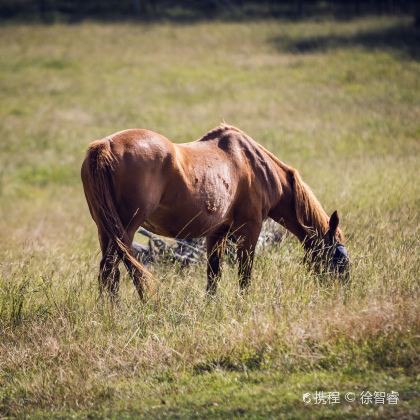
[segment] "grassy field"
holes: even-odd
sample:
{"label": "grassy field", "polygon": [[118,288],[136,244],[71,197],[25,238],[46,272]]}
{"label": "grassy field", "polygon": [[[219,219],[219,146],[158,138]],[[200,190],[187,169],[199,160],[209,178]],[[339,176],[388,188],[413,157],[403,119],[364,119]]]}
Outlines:
{"label": "grassy field", "polygon": [[[138,25],[87,23],[70,26],[5,25],[0,27],[0,135],[0,417],[184,417],[407,418],[420,417],[419,366],[419,263],[420,39],[408,18],[374,18],[344,22],[261,22]],[[88,142],[121,129],[142,126],[162,133],[177,142],[194,140],[223,120],[239,127],[300,171],[329,213],[338,208],[353,265],[352,280],[345,302],[338,284],[307,272],[302,265],[303,250],[293,237],[258,255],[249,294],[244,298],[237,296],[235,267],[226,266],[216,299],[205,300],[205,264],[185,269],[163,265],[152,270],[161,283],[157,296],[141,304],[127,275],[123,280],[120,305],[116,309],[98,301],[96,274],[100,254],[95,227],[88,213],[78,173]],[[398,405],[343,401],[347,391],[359,396],[362,391],[399,392]],[[340,391],[341,404],[304,404],[302,395],[319,391]]]}

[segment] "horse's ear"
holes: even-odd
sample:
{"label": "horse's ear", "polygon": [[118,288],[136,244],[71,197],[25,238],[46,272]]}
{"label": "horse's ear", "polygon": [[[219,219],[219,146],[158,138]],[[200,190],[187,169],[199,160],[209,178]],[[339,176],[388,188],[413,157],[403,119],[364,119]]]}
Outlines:
{"label": "horse's ear", "polygon": [[331,236],[331,237],[335,237],[335,234],[339,224],[339,219],[337,211],[334,211],[331,216],[329,222],[329,232]]}

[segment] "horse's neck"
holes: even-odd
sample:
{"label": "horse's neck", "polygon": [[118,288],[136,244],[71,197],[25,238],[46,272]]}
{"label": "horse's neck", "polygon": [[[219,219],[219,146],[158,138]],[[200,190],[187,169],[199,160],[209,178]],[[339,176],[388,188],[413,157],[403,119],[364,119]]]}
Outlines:
{"label": "horse's neck", "polygon": [[284,164],[274,157],[280,179],[282,180],[282,187],[283,195],[273,212],[275,220],[279,222],[288,230],[297,237],[307,251],[311,250],[317,246],[324,236],[328,228],[328,217],[317,199],[309,187],[301,180],[300,176],[296,170]]}

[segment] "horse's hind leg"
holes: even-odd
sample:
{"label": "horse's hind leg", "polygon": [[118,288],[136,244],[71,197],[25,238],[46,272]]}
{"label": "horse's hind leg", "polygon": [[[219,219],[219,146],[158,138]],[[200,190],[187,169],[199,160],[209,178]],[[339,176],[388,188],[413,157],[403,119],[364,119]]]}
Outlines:
{"label": "horse's hind leg", "polygon": [[239,226],[235,231],[235,235],[238,239],[237,246],[237,257],[239,266],[238,270],[240,291],[242,291],[248,287],[250,281],[256,246],[262,225],[260,222],[250,221]]}
{"label": "horse's hind leg", "polygon": [[119,287],[120,273],[118,266],[120,259],[116,247],[109,239],[106,235],[100,232],[99,235],[102,252],[102,258],[100,263],[99,282],[100,293],[102,294],[104,290],[109,293],[111,299],[114,299],[117,295]]}
{"label": "horse's hind leg", "polygon": [[120,258],[114,246],[110,244],[110,248],[103,257],[100,264],[100,288],[101,294],[104,290],[108,292],[112,299],[116,297],[118,293],[120,277],[120,272],[118,268],[118,265]]}
{"label": "horse's hind leg", "polygon": [[101,239],[101,248],[103,248],[103,256],[100,264],[99,283],[101,295],[104,291],[108,292],[112,300],[116,297],[118,293],[120,277],[120,271],[118,267],[119,262],[122,260],[130,276],[141,299],[144,297],[143,283],[142,281],[143,277],[141,272],[133,265],[129,259],[124,256],[120,250],[118,250],[116,245],[110,241],[106,242]]}
{"label": "horse's hind leg", "polygon": [[131,262],[128,258],[123,257],[123,262],[129,274],[133,281],[133,283],[138,293],[141,300],[145,299],[144,298],[145,292],[143,284],[143,275]]}
{"label": "horse's hind leg", "polygon": [[[145,296],[144,277],[144,273],[139,270],[126,256],[122,256],[122,260],[129,274],[138,293],[141,300],[143,300]],[[135,257],[131,249],[131,245],[134,239],[134,235],[138,228],[140,226],[144,219],[136,218],[138,219],[133,219],[130,225],[127,229],[126,234],[127,232],[128,241],[126,244],[130,251],[128,251],[133,258]]]}

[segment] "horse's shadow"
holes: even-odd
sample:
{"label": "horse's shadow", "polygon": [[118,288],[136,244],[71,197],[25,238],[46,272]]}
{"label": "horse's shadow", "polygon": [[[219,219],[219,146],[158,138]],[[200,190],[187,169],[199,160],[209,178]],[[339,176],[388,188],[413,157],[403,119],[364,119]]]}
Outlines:
{"label": "horse's shadow", "polygon": [[270,39],[269,42],[274,45],[279,52],[298,53],[304,54],[309,53],[326,52],[334,48],[360,47],[372,50],[381,50],[388,51],[405,59],[418,61],[420,58],[420,25],[415,25],[408,21],[406,24],[401,23],[383,28],[379,28],[348,34],[331,34],[294,38],[287,35],[280,35]]}

